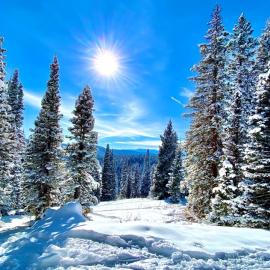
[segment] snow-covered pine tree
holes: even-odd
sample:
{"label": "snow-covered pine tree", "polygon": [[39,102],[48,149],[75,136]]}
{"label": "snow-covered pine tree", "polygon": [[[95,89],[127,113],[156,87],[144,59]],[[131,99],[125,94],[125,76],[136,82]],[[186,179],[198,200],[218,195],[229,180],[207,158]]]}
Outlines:
{"label": "snow-covered pine tree", "polygon": [[169,197],[167,185],[169,181],[171,171],[171,167],[174,159],[177,145],[177,135],[173,128],[171,120],[170,120],[164,132],[163,136],[161,136],[161,145],[159,149],[158,162],[154,176],[152,185],[151,190],[151,195],[155,198],[159,199],[163,199]]}
{"label": "snow-covered pine tree", "polygon": [[129,177],[128,161],[126,159],[123,163],[121,170],[120,186],[119,197],[122,199],[127,198],[128,185]]}
{"label": "snow-covered pine tree", "polygon": [[150,191],[151,183],[151,175],[150,158],[150,154],[148,148],[145,156],[144,161],[144,162],[142,178],[141,189],[140,194],[141,192],[141,197],[145,197],[144,198],[148,196]]}
{"label": "snow-covered pine tree", "polygon": [[219,175],[217,179],[218,185],[214,188],[213,193],[214,197],[211,202],[212,211],[208,218],[212,221],[222,225],[233,225],[239,222],[239,205],[238,196],[240,195],[238,186],[242,178],[242,172],[241,168],[242,162],[239,145],[240,143],[241,127],[240,123],[241,119],[241,100],[240,93],[236,92],[227,113],[228,117],[226,123],[227,124],[224,128],[223,141],[223,154],[221,158],[221,167],[219,171]]}
{"label": "snow-covered pine tree", "polygon": [[260,38],[259,37],[258,48],[256,52],[255,67],[255,71],[257,78],[256,82],[258,81],[259,77],[260,74],[265,73],[268,71],[268,64],[270,61],[270,21],[267,21],[266,26]]}
{"label": "snow-covered pine tree", "polygon": [[175,203],[179,201],[181,197],[180,183],[184,180],[184,174],[182,158],[182,150],[180,144],[179,144],[176,151],[175,158],[172,164],[172,166],[170,178],[168,184],[167,183],[168,192],[170,196],[170,200]]}
{"label": "snow-covered pine tree", "polygon": [[72,180],[73,192],[73,198],[78,200],[84,208],[88,208],[92,204],[97,204],[98,200],[94,193],[95,190],[99,188],[99,180],[100,178],[98,168],[98,162],[96,157],[97,153],[96,147],[97,143],[97,134],[93,131],[94,127],[93,107],[94,103],[89,86],[86,86],[78,98],[75,105],[75,109],[73,112],[74,116],[71,120],[72,125],[69,129],[71,136],[69,136],[70,142],[67,147],[68,157],[68,168],[69,168]]}
{"label": "snow-covered pine tree", "polygon": [[247,141],[247,137],[248,121],[249,117],[254,109],[253,103],[253,93],[255,92],[256,76],[256,72],[254,68],[254,61],[257,42],[252,35],[253,31],[251,25],[247,20],[243,14],[241,14],[236,25],[233,30],[233,33],[229,42],[228,48],[229,54],[229,59],[226,71],[228,84],[227,87],[227,96],[226,100],[227,104],[231,104],[233,98],[238,90],[241,100],[241,129],[242,133],[240,136],[240,146],[243,153],[244,145]]}
{"label": "snow-covered pine tree", "polygon": [[59,80],[59,66],[57,58],[55,57],[50,67],[50,78],[47,84],[47,90],[42,100],[40,113],[35,122],[35,126],[29,139],[29,142],[27,146],[25,158],[25,173],[24,190],[27,202],[27,209],[31,211],[36,217],[40,217],[47,208],[51,206],[60,204],[59,197],[59,183],[63,183],[65,178],[61,147],[62,141],[62,130],[60,127],[60,118],[61,120],[60,107]]}
{"label": "snow-covered pine tree", "polygon": [[22,167],[23,158],[25,142],[24,143],[23,120],[23,109],[24,111],[23,102],[23,89],[22,85],[19,81],[19,75],[16,69],[13,76],[9,82],[8,87],[8,101],[10,108],[10,124],[12,129],[13,137],[13,143],[12,152],[15,162],[11,172],[11,181],[12,189],[11,200],[13,209],[20,208],[21,206],[22,179],[23,168]]}
{"label": "snow-covered pine tree", "polygon": [[104,158],[104,161],[102,173],[102,184],[101,197],[101,201],[108,201],[115,200],[116,198],[116,181],[114,168],[113,153],[110,149],[109,145],[107,145]]}
{"label": "snow-covered pine tree", "polygon": [[227,34],[224,29],[221,16],[221,10],[218,5],[214,10],[209,25],[210,27],[206,36],[207,43],[200,45],[200,50],[202,58],[199,64],[193,66],[193,71],[197,71],[197,76],[192,79],[196,82],[196,90],[187,107],[193,110],[191,114],[192,120],[190,129],[187,133],[186,142],[186,147],[187,157],[185,162],[187,174],[187,179],[190,188],[188,208],[192,216],[200,219],[205,217],[210,211],[210,203],[212,191],[216,184],[216,180],[220,163],[221,149],[221,135],[222,115],[225,77],[224,74],[224,66],[226,58],[226,46]]}
{"label": "snow-covered pine tree", "polygon": [[244,155],[245,166],[243,167],[245,179],[241,184],[242,194],[241,199],[243,202],[243,214],[242,218],[244,225],[254,227],[270,229],[270,222],[269,224],[270,216],[270,63],[268,66],[268,72],[260,75],[255,98],[256,103],[255,112],[250,118],[250,129],[249,133],[250,141],[245,150],[245,157]]}
{"label": "snow-covered pine tree", "polygon": [[136,198],[140,197],[140,190],[141,176],[140,171],[138,165],[134,165],[132,169],[131,170],[130,180],[131,188],[131,192],[130,197],[132,198]]}
{"label": "snow-covered pine tree", "polygon": [[10,112],[10,107],[8,103],[8,96],[7,85],[5,81],[5,54],[4,56],[6,50],[3,47],[3,39],[4,38],[0,37],[0,214],[5,214],[8,209],[10,211],[12,186],[11,185],[11,173],[14,163],[12,147],[13,147],[13,137],[12,128],[10,122],[11,117]]}

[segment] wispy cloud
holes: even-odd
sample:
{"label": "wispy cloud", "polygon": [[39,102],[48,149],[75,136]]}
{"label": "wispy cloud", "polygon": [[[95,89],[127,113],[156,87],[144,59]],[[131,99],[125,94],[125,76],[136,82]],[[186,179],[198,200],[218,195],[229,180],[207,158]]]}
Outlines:
{"label": "wispy cloud", "polygon": [[185,87],[183,87],[180,92],[180,95],[187,98],[188,99],[189,99],[194,95],[194,91],[192,91],[192,90]]}
{"label": "wispy cloud", "polygon": [[141,141],[118,141],[115,143],[120,144],[127,145],[131,146],[129,145],[136,147],[134,148],[142,147],[152,149],[156,149],[160,146],[161,142],[160,140],[143,140]]}
{"label": "wispy cloud", "polygon": [[32,93],[26,90],[24,90],[24,99],[27,104],[37,108],[40,108],[41,106],[41,101],[42,97],[38,95]]}
{"label": "wispy cloud", "polygon": [[[95,112],[95,128],[99,133],[99,138],[103,140],[110,141],[110,138],[133,137],[142,137],[147,138],[150,140],[140,141],[128,141],[124,144],[136,146],[144,146],[156,148],[159,144],[158,137],[162,129],[159,123],[153,123],[144,124],[142,120],[145,116],[146,110],[139,100],[133,97],[129,101],[126,99],[119,99],[119,103],[117,105],[118,113],[107,113],[97,110]],[[63,119],[62,122],[65,132],[70,125],[69,119],[72,117],[72,112],[75,102],[63,97],[60,110],[63,115]],[[41,108],[41,96],[27,90],[25,90],[24,95],[26,104],[36,108]],[[120,141],[119,144],[123,144]]]}
{"label": "wispy cloud", "polygon": [[[24,90],[24,97],[25,103],[33,107],[37,108],[41,108],[41,104],[42,96],[40,95],[35,94],[27,90]],[[73,105],[71,106],[65,106],[63,103],[60,108],[61,113],[62,113],[65,118],[71,118],[72,116],[72,111]]]}
{"label": "wispy cloud", "polygon": [[178,99],[174,97],[171,97],[171,99],[180,105],[184,107],[186,105],[183,103]]}

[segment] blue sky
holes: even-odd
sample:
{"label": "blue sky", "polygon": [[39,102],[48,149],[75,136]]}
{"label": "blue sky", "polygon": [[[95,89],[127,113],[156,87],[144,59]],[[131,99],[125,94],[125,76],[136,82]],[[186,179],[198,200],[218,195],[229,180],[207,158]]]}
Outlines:
{"label": "blue sky", "polygon": [[[16,67],[20,72],[20,77],[25,89],[25,131],[27,135],[39,111],[40,99],[44,93],[49,72],[49,65],[54,55],[58,56],[60,64],[60,77],[63,119],[62,123],[65,135],[76,98],[86,83],[91,86],[95,102],[96,129],[99,133],[99,145],[109,143],[115,148],[158,148],[159,136],[163,131],[170,118],[182,140],[190,122],[181,115],[185,110],[183,105],[187,103],[195,85],[187,79],[193,75],[189,68],[200,59],[198,44],[203,42],[212,8],[218,3],[222,5],[224,24],[229,32],[242,11],[251,22],[256,36],[260,34],[269,15],[270,0],[226,0],[220,1],[204,0],[191,0],[187,1],[171,0],[81,0],[74,1],[54,0],[36,1],[32,0],[1,0],[0,32],[5,38],[5,46],[7,50],[7,72],[9,77]],[[121,74],[113,80],[102,78],[91,68],[91,61],[97,45],[113,49],[120,58]]]}

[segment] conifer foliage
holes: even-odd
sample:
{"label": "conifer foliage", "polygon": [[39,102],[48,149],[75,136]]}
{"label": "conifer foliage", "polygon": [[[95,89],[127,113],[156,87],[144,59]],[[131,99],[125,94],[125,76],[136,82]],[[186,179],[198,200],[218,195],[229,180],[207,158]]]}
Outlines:
{"label": "conifer foliage", "polygon": [[32,132],[26,151],[25,174],[25,189],[28,209],[32,211],[37,217],[40,217],[46,208],[55,205],[59,205],[59,184],[63,182],[64,178],[63,169],[61,144],[62,142],[62,131],[60,127],[60,118],[61,120],[60,107],[59,80],[59,67],[57,58],[55,57],[50,67],[50,78],[47,84],[47,90],[42,100],[40,113],[35,122],[35,126]]}
{"label": "conifer foliage", "polygon": [[149,149],[148,149],[145,156],[144,160],[144,164],[142,177],[141,190],[141,197],[147,197],[149,195],[151,184],[151,171],[150,160],[150,156]]}
{"label": "conifer foliage", "polygon": [[101,201],[106,201],[115,200],[116,198],[116,181],[114,167],[113,157],[113,153],[109,146],[110,145],[107,145],[104,158],[104,163],[102,173],[102,186],[101,197]]}
{"label": "conifer foliage", "polygon": [[128,196],[128,190],[130,190],[129,175],[129,171],[128,164],[127,160],[125,160],[122,165],[121,171],[120,184],[120,188],[119,195],[120,199],[128,198],[130,197],[130,193]]}
{"label": "conifer foliage", "polygon": [[214,10],[212,17],[209,23],[210,27],[206,35],[207,43],[200,45],[200,50],[202,59],[199,64],[194,66],[193,70],[197,72],[197,76],[192,79],[196,82],[196,90],[194,95],[190,100],[188,107],[192,110],[192,121],[190,129],[187,134],[186,143],[187,157],[186,162],[187,176],[187,180],[190,184],[189,209],[192,215],[201,218],[205,217],[210,211],[210,202],[213,190],[218,173],[222,144],[221,136],[223,108],[222,103],[224,96],[225,75],[224,70],[226,55],[225,45],[227,38],[227,34],[224,29],[220,13],[221,11],[218,5]]}
{"label": "conifer foliage", "polygon": [[246,130],[248,127],[248,119],[250,115],[254,108],[252,100],[253,100],[253,93],[255,92],[256,74],[254,67],[255,63],[254,61],[256,46],[256,40],[252,37],[253,30],[250,23],[247,20],[243,14],[241,14],[236,25],[235,25],[232,36],[230,40],[229,47],[229,60],[230,62],[226,71],[228,75],[227,80],[229,81],[229,85],[228,92],[230,96],[228,100],[229,105],[232,101],[231,98],[235,96],[236,92],[239,92],[241,99],[241,134],[240,139],[242,150],[247,140],[247,134]]}
{"label": "conifer foliage", "polygon": [[158,161],[157,167],[154,175],[153,182],[151,189],[152,197],[159,199],[163,199],[169,197],[168,189],[167,185],[169,181],[172,165],[174,159],[177,146],[177,135],[173,128],[171,120],[169,122],[164,132],[163,136],[161,136],[161,145],[159,150]]}
{"label": "conifer foliage", "polygon": [[19,74],[16,69],[13,75],[8,84],[8,101],[10,108],[10,122],[12,133],[12,140],[13,144],[12,147],[12,153],[13,157],[16,161],[13,165],[11,173],[11,177],[12,193],[11,192],[12,209],[19,208],[21,206],[22,176],[23,171],[22,166],[24,151],[25,141],[24,143],[23,120],[23,112],[24,108],[23,103],[23,89],[22,85],[19,81]]}
{"label": "conifer foliage", "polygon": [[7,85],[5,81],[5,75],[6,77],[5,68],[5,50],[3,47],[3,39],[4,38],[0,37],[0,209],[1,213],[5,213],[10,208],[11,202],[11,197],[10,197],[12,190],[11,180],[12,176],[11,175],[13,167],[13,146],[14,140],[13,136],[11,122],[13,116],[9,114],[11,109],[8,103],[8,92]]}
{"label": "conifer foliage", "polygon": [[[94,126],[93,107],[94,103],[90,89],[87,85],[83,90],[83,91],[77,99],[74,112],[73,111],[74,117],[71,119],[72,127],[68,128],[72,135],[68,137],[71,141],[67,148],[68,154],[68,168],[70,168],[71,178],[72,178],[73,194],[74,199],[78,199],[83,206],[86,207],[93,203],[97,204],[98,200],[93,192],[99,188],[99,179],[98,162],[96,157],[97,137],[97,133],[93,131]],[[96,174],[92,175],[93,171]]]}
{"label": "conifer foliage", "polygon": [[219,175],[217,179],[218,185],[214,188],[213,193],[214,197],[211,202],[212,204],[212,211],[210,215],[211,220],[220,224],[232,225],[239,222],[239,201],[237,204],[237,199],[240,194],[239,189],[239,185],[242,179],[242,159],[240,153],[241,149],[240,147],[241,125],[240,126],[241,118],[241,102],[240,93],[236,92],[234,99],[229,109],[230,114],[228,114],[227,125],[224,130],[223,139],[223,154],[221,157],[221,167],[219,171]]}
{"label": "conifer foliage", "polygon": [[167,185],[169,196],[170,194],[170,200],[173,202],[178,202],[183,194],[180,188],[180,185],[181,183],[184,179],[184,171],[182,159],[182,150],[180,144],[179,144],[176,150],[176,152],[174,160],[172,164],[172,168],[171,172],[170,179]]}
{"label": "conifer foliage", "polygon": [[255,112],[250,118],[250,123],[251,127],[249,132],[250,142],[247,146],[244,159],[245,159],[244,173],[245,179],[242,186],[243,191],[242,198],[245,206],[243,214],[244,218],[244,224],[253,227],[261,227],[270,229],[269,219],[270,221],[270,66],[268,66],[268,72],[260,75],[255,98],[256,103]]}

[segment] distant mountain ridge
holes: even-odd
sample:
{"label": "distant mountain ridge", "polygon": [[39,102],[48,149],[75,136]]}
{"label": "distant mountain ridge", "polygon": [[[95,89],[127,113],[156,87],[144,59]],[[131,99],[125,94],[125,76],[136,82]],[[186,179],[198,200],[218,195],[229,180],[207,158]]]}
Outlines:
{"label": "distant mountain ridge", "polygon": [[[132,155],[144,155],[146,153],[147,149],[113,149],[114,156],[115,155],[119,156]],[[97,155],[99,158],[104,156],[105,152],[105,148],[101,146],[98,146],[98,153]],[[159,155],[158,154],[158,150],[153,149],[149,149],[150,153],[150,155],[155,156]]]}

